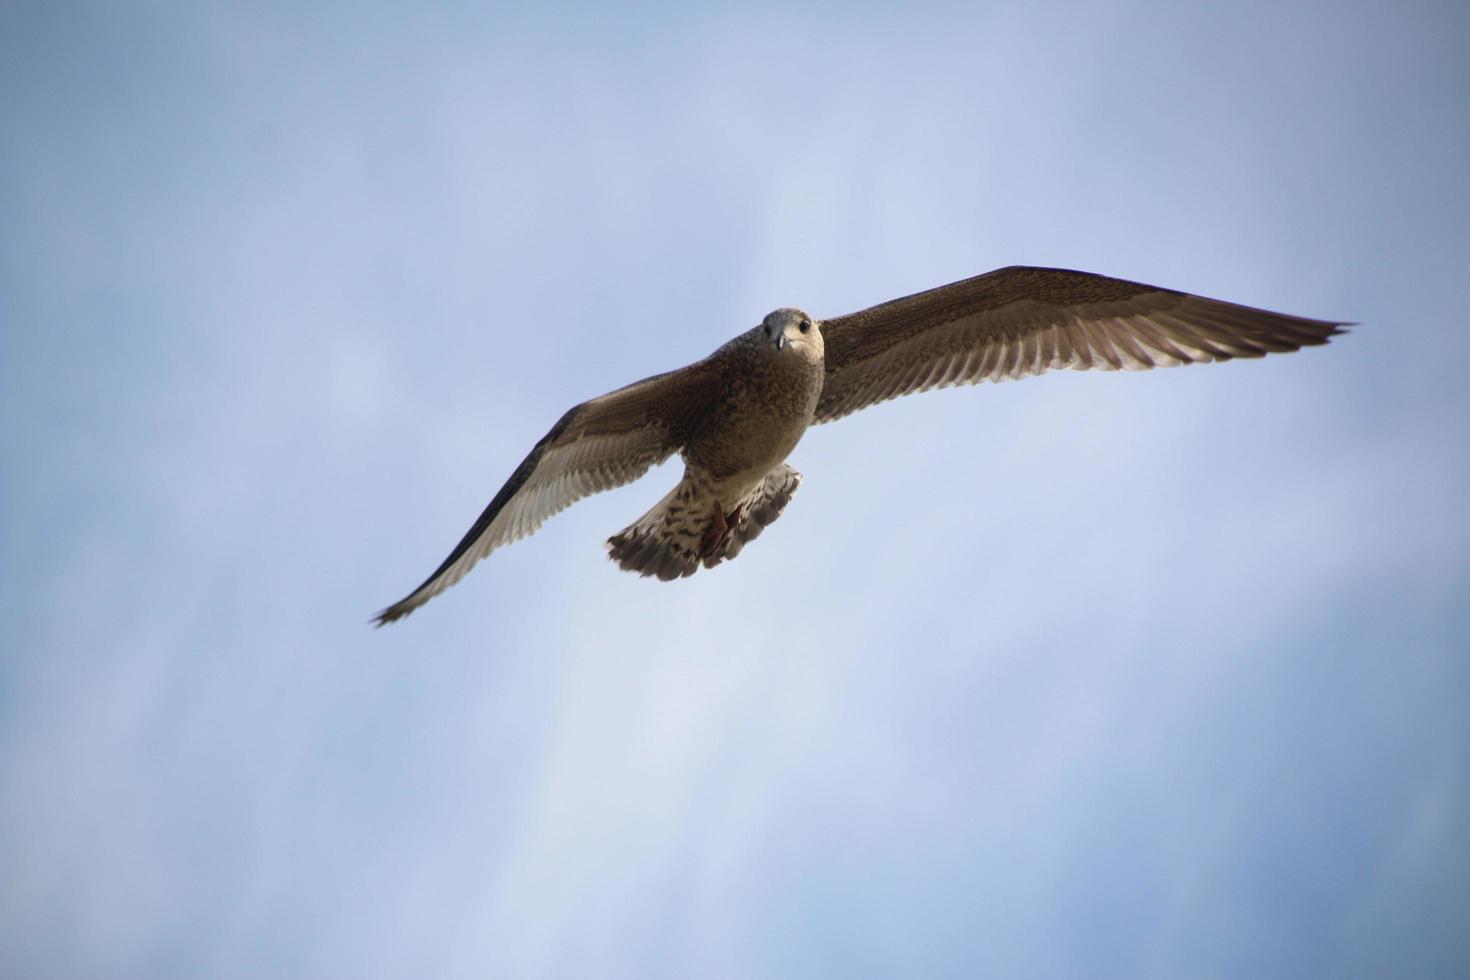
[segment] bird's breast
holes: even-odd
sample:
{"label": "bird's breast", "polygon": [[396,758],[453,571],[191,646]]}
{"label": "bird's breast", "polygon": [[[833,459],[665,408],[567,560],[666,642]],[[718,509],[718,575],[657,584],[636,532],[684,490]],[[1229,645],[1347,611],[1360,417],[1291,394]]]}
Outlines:
{"label": "bird's breast", "polygon": [[800,356],[755,357],[744,358],[727,373],[720,402],[692,437],[683,454],[688,461],[703,468],[722,481],[757,480],[791,453],[812,420],[823,379],[823,367]]}

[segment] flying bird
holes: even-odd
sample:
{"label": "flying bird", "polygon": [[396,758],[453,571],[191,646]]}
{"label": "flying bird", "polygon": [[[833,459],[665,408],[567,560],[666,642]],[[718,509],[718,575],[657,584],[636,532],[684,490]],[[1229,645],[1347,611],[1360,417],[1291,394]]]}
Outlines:
{"label": "flying bird", "polygon": [[377,626],[404,617],[463,578],[473,565],[497,548],[534,532],[546,519],[586,496],[631,482],[678,452],[684,461],[683,479],[651,510],[608,540],[609,556],[624,570],[669,581],[733,558],[782,514],[803,477],[785,461],[810,425],[825,423],[897,396],[954,385],[1023,378],[1052,369],[1141,369],[1266,355],[1321,344],[1348,325],[1275,313],[1135,282],[1070,270],[1018,266],[1004,268],[825,321],[794,308],[778,309],[698,363],[651,377],[575,406],[539,441],[440,566],[414,591],[375,616]]}

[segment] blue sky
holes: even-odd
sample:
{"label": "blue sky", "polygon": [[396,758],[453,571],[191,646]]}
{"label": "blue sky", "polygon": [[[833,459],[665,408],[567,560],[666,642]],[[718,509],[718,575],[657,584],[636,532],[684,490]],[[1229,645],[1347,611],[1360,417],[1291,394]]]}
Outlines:
{"label": "blue sky", "polygon": [[[1470,405],[1463,289],[1470,258],[1470,17],[1462,4],[1101,3],[1002,6],[601,8],[7,4],[0,13],[0,617],[0,947],[18,976],[1463,976],[1470,967],[1470,612]],[[570,404],[702,356],[781,304],[828,316],[1014,262],[1084,268],[1362,327],[1326,348],[1269,360],[1126,375],[1067,374],[908,398],[810,432],[791,459],[808,479],[781,521],[730,565],[669,585],[617,573],[600,546],[678,478],[674,467],[572,508],[400,625],[373,632],[365,620],[431,571],[533,443]]]}

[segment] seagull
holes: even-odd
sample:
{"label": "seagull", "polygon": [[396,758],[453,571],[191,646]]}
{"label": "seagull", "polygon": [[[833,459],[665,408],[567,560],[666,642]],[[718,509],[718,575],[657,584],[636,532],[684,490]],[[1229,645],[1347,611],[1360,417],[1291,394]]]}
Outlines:
{"label": "seagull", "polygon": [[411,593],[373,617],[377,626],[403,618],[462,579],[472,566],[498,548],[531,534],[552,516],[583,497],[632,482],[677,452],[685,463],[682,479],[653,509],[606,541],[610,557],[621,569],[668,581],[734,558],[784,511],[803,478],[786,460],[807,429],[898,396],[955,385],[1018,379],[1054,369],[1131,370],[1254,357],[1319,345],[1351,324],[1296,317],[1092,273],[1014,265],[824,321],[795,308],[781,308],[695,364],[637,382],[571,408],[533,448],[439,567]]}

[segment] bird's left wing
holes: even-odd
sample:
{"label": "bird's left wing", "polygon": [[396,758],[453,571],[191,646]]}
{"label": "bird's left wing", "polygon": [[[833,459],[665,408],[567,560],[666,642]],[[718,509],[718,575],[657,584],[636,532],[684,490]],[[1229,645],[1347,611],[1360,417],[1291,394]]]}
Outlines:
{"label": "bird's left wing", "polygon": [[532,533],[548,518],[586,496],[632,482],[680,449],[718,391],[719,375],[706,360],[676,371],[652,377],[573,407],[539,441],[442,564],[411,594],[377,614],[373,621],[379,626],[403,617],[460,580],[474,564],[495,549]]}
{"label": "bird's left wing", "polygon": [[1286,315],[1095,274],[1050,268],[1008,267],[823,322],[821,327],[825,345],[826,375],[814,422],[830,421],[886,399],[938,387],[1019,378],[1058,368],[1135,369],[1265,355],[1325,343],[1343,324]]}

